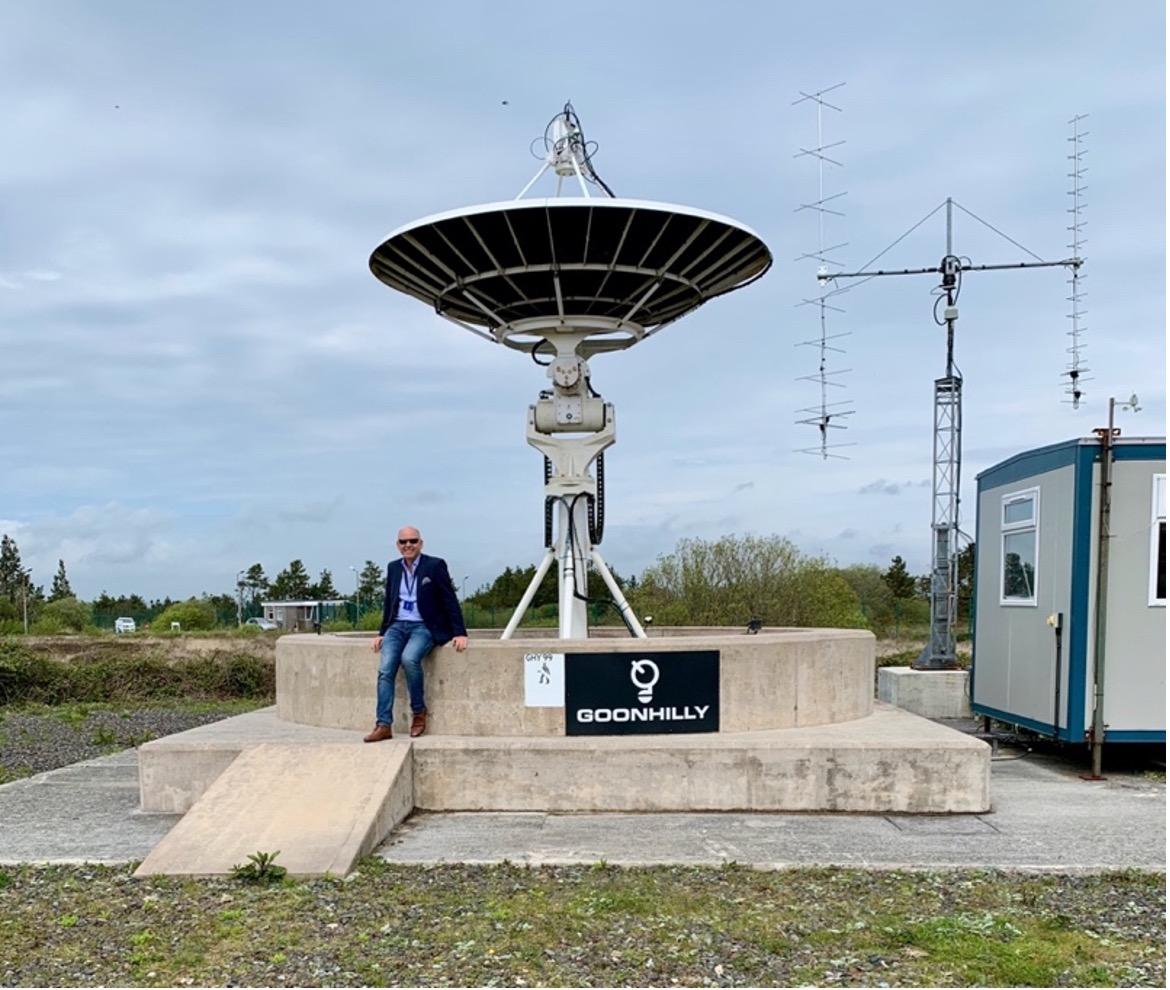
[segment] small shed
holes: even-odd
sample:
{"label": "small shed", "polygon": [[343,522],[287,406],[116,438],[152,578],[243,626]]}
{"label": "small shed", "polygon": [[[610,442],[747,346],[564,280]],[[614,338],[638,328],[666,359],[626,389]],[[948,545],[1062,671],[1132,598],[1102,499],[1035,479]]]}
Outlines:
{"label": "small shed", "polygon": [[263,617],[277,623],[280,628],[287,631],[309,631],[321,623],[348,617],[347,609],[351,603],[343,599],[328,600],[262,601]]}
{"label": "small shed", "polygon": [[[1107,567],[1101,568],[1102,464],[1105,448],[1099,438],[1081,438],[1021,453],[977,475],[974,635],[970,693],[972,711],[1066,742],[1091,741],[1097,695],[1102,697],[1103,742],[1164,743],[1166,715],[1166,551],[1165,438],[1117,438],[1111,442]],[[1100,689],[1095,674],[1103,670]],[[1098,621],[1104,634],[1098,643]]]}

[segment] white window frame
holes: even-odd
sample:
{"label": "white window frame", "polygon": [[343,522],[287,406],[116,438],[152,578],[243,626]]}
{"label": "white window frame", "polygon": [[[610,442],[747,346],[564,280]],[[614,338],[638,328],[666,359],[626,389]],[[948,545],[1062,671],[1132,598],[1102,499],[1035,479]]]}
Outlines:
{"label": "white window frame", "polygon": [[[1166,474],[1155,474],[1152,479],[1151,506],[1151,521],[1149,583],[1149,606],[1154,607],[1166,607],[1165,597],[1157,598],[1158,582],[1159,543],[1165,541],[1166,512]],[[1165,578],[1163,578],[1163,590],[1165,586]]]}
{"label": "white window frame", "polygon": [[[1005,494],[1001,499],[1000,522],[1000,545],[998,581],[999,587],[999,602],[1001,606],[1016,607],[1036,607],[1039,572],[1039,517],[1040,487],[1033,487]],[[1028,598],[1006,596],[1004,579],[1006,558],[1005,545],[1008,536],[1031,533],[1033,540],[1033,574],[1032,595]],[[1022,502],[1030,499],[1032,506],[1031,518],[1010,522],[1004,520],[1008,504]]]}

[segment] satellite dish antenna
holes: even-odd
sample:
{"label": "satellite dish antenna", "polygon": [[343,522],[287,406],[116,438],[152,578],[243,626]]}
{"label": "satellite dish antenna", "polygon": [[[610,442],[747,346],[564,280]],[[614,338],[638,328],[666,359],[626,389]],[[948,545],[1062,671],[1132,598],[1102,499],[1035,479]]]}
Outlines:
{"label": "satellite dish antenna", "polygon": [[[484,339],[529,353],[551,381],[528,411],[527,442],[545,455],[546,554],[501,638],[510,638],[554,559],[559,561],[559,637],[587,638],[586,569],[590,561],[603,577],[633,636],[646,636],[598,550],[604,497],[601,453],[616,441],[614,408],[594,390],[588,360],[596,354],[625,350],[714,298],[750,283],[766,273],[773,259],[764,242],[750,229],[718,214],[655,202],[616,198],[597,175],[575,111],[567,104],[545,131],[546,152],[540,170],[515,200],[470,207],[425,218],[394,231],[371,253],[370,269],[378,280],[433,307],[436,313]],[[549,170],[557,176],[556,198],[523,198]],[[582,196],[560,195],[574,178]],[[555,506],[558,522],[556,538],[552,539],[551,510]],[[609,196],[592,196],[590,185],[600,186]],[[596,460],[598,478],[589,470]]]}

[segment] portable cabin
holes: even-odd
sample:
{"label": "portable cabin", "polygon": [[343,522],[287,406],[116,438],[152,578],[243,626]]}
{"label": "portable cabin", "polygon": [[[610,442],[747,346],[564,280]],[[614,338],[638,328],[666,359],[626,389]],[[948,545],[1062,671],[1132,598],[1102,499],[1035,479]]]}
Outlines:
{"label": "portable cabin", "polygon": [[[1166,521],[1165,438],[1116,438],[1112,440],[1105,568],[1101,568],[1102,462],[1106,447],[1098,437],[1077,439],[1021,453],[977,475],[974,632],[970,691],[972,711],[1064,742],[1091,740],[1097,690],[1095,671],[1102,668],[1103,742],[1164,743],[1166,715]],[[1097,622],[1101,621],[1104,635],[1098,643]]]}
{"label": "portable cabin", "polygon": [[301,631],[317,628],[322,623],[338,619],[348,619],[346,609],[351,603],[343,599],[332,600],[302,600],[262,601],[263,618],[275,622],[278,627],[286,631]]}

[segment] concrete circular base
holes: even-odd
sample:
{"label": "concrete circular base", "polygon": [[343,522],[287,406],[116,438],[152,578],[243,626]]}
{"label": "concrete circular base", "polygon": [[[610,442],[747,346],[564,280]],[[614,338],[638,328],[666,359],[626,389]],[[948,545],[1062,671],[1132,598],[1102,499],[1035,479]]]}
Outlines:
{"label": "concrete circular base", "polygon": [[[526,703],[525,656],[529,654],[627,654],[702,651],[718,652],[720,731],[732,733],[826,725],[863,718],[873,713],[875,667],[873,634],[861,630],[794,629],[747,634],[740,632],[704,630],[697,635],[662,635],[657,631],[648,639],[602,637],[579,640],[526,637],[507,641],[473,636],[466,653],[456,653],[449,645],[436,650],[424,662],[430,733],[453,736],[564,737],[566,708],[538,706]],[[368,729],[373,726],[378,659],[372,650],[371,634],[281,636],[276,646],[277,714],[282,721],[342,729]],[[403,735],[409,722],[405,684],[399,677],[394,724]]]}

